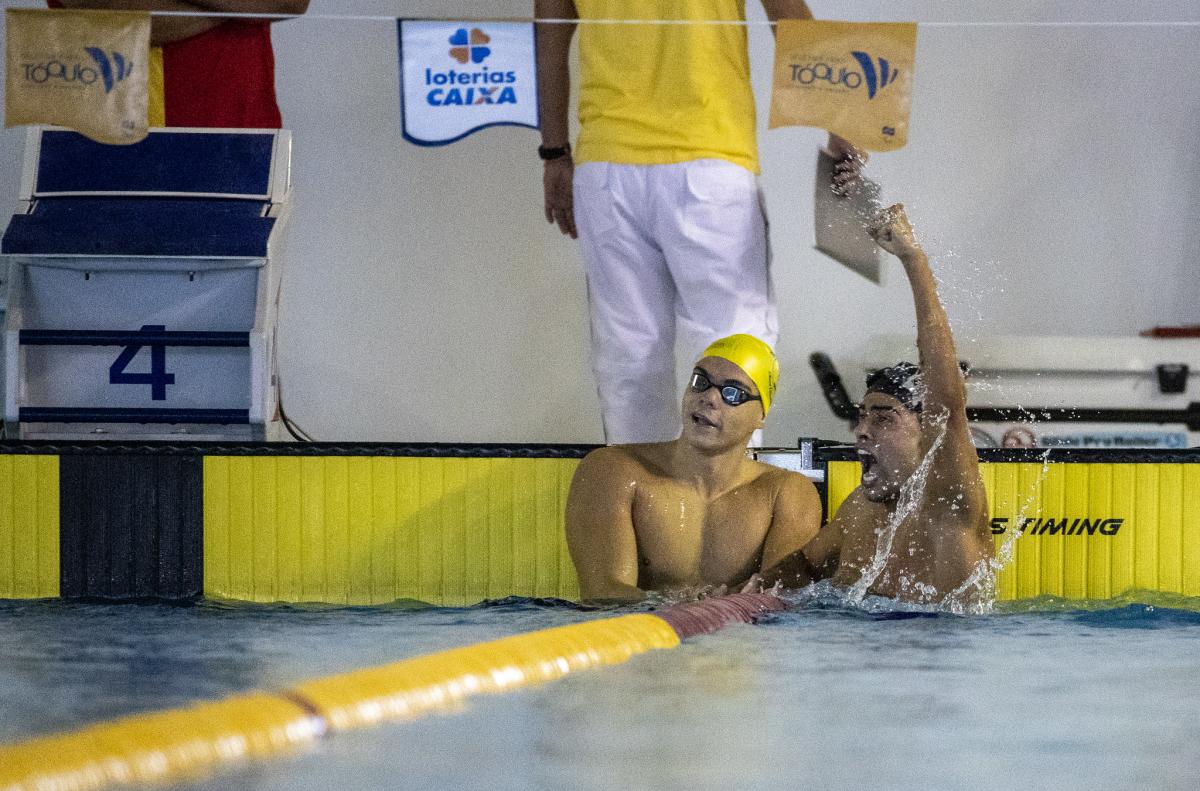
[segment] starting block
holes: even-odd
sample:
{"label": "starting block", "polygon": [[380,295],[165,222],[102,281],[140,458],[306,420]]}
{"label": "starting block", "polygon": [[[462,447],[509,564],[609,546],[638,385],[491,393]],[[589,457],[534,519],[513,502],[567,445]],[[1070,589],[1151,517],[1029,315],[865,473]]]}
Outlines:
{"label": "starting block", "polygon": [[247,441],[274,438],[278,398],[274,360],[283,235],[289,203],[291,135],[283,130],[159,129],[134,146],[102,145],[65,129],[33,128],[27,140],[18,211],[9,222],[0,245],[0,260],[7,268],[8,301],[4,330],[4,425],[8,438],[47,439],[181,440],[181,435],[202,440]]}

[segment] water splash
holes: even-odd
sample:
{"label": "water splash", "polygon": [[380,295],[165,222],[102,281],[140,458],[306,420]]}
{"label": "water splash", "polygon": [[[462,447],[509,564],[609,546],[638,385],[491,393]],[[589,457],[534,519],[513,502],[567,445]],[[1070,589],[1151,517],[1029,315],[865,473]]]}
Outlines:
{"label": "water splash", "polygon": [[891,556],[895,536],[900,524],[915,512],[921,501],[935,454],[942,444],[946,434],[947,415],[936,417],[938,432],[926,453],[913,473],[901,488],[896,507],[877,537],[875,553],[871,563],[847,593],[847,600],[852,603],[861,603],[886,566]]}

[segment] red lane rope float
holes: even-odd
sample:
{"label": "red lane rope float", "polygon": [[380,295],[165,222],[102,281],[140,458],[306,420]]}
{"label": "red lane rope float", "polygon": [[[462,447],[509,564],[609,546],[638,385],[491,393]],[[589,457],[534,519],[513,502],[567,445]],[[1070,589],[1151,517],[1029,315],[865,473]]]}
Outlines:
{"label": "red lane rope float", "polygon": [[654,613],[668,622],[681,639],[711,633],[733,623],[754,623],[762,614],[786,609],[787,604],[774,595],[738,593],[681,604]]}
{"label": "red lane rope float", "polygon": [[554,680],[575,671],[624,662],[638,653],[678,646],[683,638],[710,633],[732,623],[752,623],[762,614],[785,608],[783,601],[767,594],[736,594],[668,607],[657,613],[618,616],[532,632],[404,660],[400,662],[307,681],[277,692],[256,691],[212,702],[127,717],[0,747],[0,791],[83,791],[127,784],[193,779],[248,760],[266,758],[304,748],[332,732],[344,731],[390,720],[403,720],[460,707],[465,698]]}

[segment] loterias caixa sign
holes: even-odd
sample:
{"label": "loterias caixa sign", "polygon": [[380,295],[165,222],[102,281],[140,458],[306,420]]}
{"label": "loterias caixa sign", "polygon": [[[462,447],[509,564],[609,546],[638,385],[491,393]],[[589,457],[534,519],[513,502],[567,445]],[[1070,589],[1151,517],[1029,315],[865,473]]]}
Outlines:
{"label": "loterias caixa sign", "polygon": [[448,144],[489,126],[511,125],[538,129],[537,87],[533,23],[510,22],[495,23],[410,20],[398,20],[402,128],[403,138],[420,145],[434,146]]}

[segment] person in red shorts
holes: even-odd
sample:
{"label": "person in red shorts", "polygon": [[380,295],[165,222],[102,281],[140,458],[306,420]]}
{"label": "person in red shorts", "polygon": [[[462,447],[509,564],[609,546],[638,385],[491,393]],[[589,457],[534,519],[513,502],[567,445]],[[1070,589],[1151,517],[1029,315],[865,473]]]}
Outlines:
{"label": "person in red shorts", "polygon": [[[150,120],[152,126],[223,128],[280,128],[282,121],[275,93],[273,52],[269,20],[192,17],[154,17],[152,29]],[[180,11],[230,13],[304,14],[310,0],[46,0],[51,8],[151,11]],[[161,67],[161,80],[155,74]]]}

